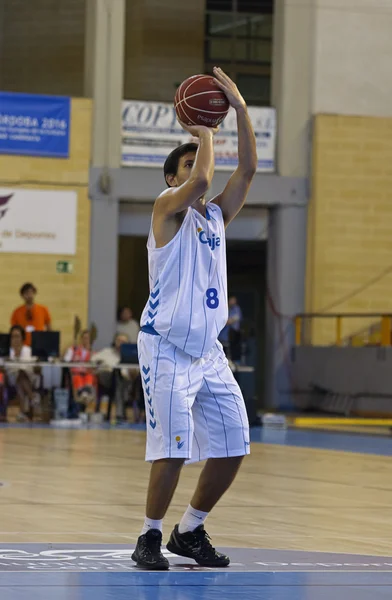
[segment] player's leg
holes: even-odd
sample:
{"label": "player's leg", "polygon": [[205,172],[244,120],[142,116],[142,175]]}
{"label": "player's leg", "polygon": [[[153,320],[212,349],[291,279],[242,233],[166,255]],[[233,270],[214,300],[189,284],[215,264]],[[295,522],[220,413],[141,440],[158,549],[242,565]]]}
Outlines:
{"label": "player's leg", "polygon": [[193,400],[202,378],[202,372],[196,361],[162,338],[141,333],[139,339],[140,366],[146,407],[147,441],[146,460],[152,462],[147,498],[145,522],[135,552],[132,557],[140,567],[160,569],[168,568],[168,561],[160,552],[162,537],[162,521],[167,511],[176,488],[183,462],[191,457],[193,434],[193,420],[191,410]]}
{"label": "player's leg", "polygon": [[230,562],[228,557],[217,552],[210,543],[203,525],[209,513],[233,482],[245,455],[249,453],[249,426],[244,401],[238,385],[229,367],[220,345],[211,352],[203,367],[204,381],[193,407],[195,434],[202,449],[200,458],[209,458],[200,476],[196,490],[189,506],[180,523],[174,530],[167,546],[170,551],[192,558],[204,566],[227,566]]}
{"label": "player's leg", "polygon": [[212,458],[208,459],[200,476],[197,487],[191,501],[191,506],[198,511],[209,513],[232,484],[238,472],[244,457],[245,456],[235,456],[237,457],[219,458]]}
{"label": "player's leg", "polygon": [[[147,519],[155,522],[159,522],[159,528],[168,509],[178,483],[181,470],[184,463],[184,459],[169,458],[155,461],[152,465],[150,475],[146,506],[146,511]],[[149,524],[147,523],[144,528],[147,530]]]}

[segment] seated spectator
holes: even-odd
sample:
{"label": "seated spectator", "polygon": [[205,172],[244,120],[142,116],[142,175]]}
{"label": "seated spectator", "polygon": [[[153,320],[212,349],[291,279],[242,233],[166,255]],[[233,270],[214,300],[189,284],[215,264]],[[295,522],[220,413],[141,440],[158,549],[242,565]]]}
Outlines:
{"label": "seated spectator", "polygon": [[[19,403],[20,411],[17,417],[20,421],[33,418],[33,405],[34,393],[33,389],[34,375],[33,368],[21,364],[17,366],[6,366],[6,377],[7,385],[16,389],[17,398]],[[32,362],[31,348],[25,344],[26,335],[24,329],[18,325],[14,325],[10,331],[10,353],[9,357],[11,360],[20,361],[21,363]]]}
{"label": "seated spectator", "polygon": [[24,300],[24,304],[14,310],[11,319],[11,326],[17,325],[23,328],[26,333],[25,343],[27,346],[31,346],[31,333],[34,331],[51,331],[51,318],[48,309],[44,306],[35,303],[35,297],[38,291],[32,283],[25,283],[20,290],[20,294]]}
{"label": "seated spectator", "polygon": [[121,333],[126,335],[129,343],[136,344],[138,336],[140,329],[139,323],[133,318],[133,313],[130,307],[125,306],[118,309],[117,318],[117,324],[116,329],[117,333]]}
{"label": "seated spectator", "polygon": [[[97,383],[96,378],[92,369],[77,367],[70,368],[72,386],[74,398],[82,400],[84,403],[95,400]],[[84,330],[81,334],[79,344],[71,347],[67,350],[64,356],[64,362],[90,362],[92,357],[91,346],[90,330]]]}
{"label": "seated spectator", "polygon": [[124,398],[129,390],[129,381],[130,377],[128,369],[114,369],[119,364],[121,359],[121,345],[129,342],[128,337],[121,333],[117,333],[114,338],[112,346],[103,349],[92,356],[92,361],[98,365],[97,374],[98,372],[98,381],[102,390],[115,399],[116,409],[116,418],[120,421],[125,419],[125,407]]}
{"label": "seated spectator", "polygon": [[97,352],[92,355],[92,362],[98,364],[100,369],[103,371],[107,370],[108,371],[120,363],[121,355],[121,345],[124,344],[129,343],[129,340],[127,336],[121,333],[116,333],[112,345],[101,350]]}

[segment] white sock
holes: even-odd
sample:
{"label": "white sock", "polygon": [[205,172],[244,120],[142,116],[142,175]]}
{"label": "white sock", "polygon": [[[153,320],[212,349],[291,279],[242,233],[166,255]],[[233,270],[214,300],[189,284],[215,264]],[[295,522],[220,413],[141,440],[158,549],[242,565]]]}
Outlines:
{"label": "white sock", "polygon": [[156,529],[160,531],[162,534],[162,525],[163,521],[161,520],[156,520],[150,519],[147,517],[145,517],[144,525],[142,529],[141,535],[143,535],[148,531],[152,529]]}
{"label": "white sock", "polygon": [[204,523],[209,513],[201,511],[195,509],[190,505],[189,505],[182,518],[179,525],[179,533],[182,534],[186,532],[193,531],[199,526]]}

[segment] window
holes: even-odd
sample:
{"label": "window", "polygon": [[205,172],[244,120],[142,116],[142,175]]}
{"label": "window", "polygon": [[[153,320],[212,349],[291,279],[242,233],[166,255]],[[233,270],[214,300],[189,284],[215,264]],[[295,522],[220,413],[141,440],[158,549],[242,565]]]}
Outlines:
{"label": "window", "polygon": [[234,9],[238,12],[259,13],[264,14],[272,14],[273,10],[274,0],[207,0],[206,4],[207,8],[207,11],[219,11],[232,12]]}
{"label": "window", "polygon": [[269,75],[250,75],[238,72],[240,73],[237,73],[236,82],[244,97],[249,105],[259,105],[268,106],[270,103],[270,96],[271,92],[270,88],[271,80]]}
{"label": "window", "polygon": [[236,81],[249,104],[266,105],[270,104],[270,87],[272,52],[273,11],[273,0],[207,0],[207,5],[205,35],[205,66],[207,72],[211,72],[214,65],[219,64]]}

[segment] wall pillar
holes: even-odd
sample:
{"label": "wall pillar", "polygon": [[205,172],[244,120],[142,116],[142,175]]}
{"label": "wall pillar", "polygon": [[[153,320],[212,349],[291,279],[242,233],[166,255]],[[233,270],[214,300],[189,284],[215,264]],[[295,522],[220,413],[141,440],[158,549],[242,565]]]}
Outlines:
{"label": "wall pillar", "polygon": [[123,80],[125,23],[125,0],[87,0],[86,48],[85,61],[85,93],[93,97],[93,136],[91,154],[90,186],[91,208],[91,239],[90,262],[89,311],[90,322],[96,323],[98,330],[97,348],[110,343],[115,332],[117,296],[118,210],[118,197],[114,194],[112,171],[120,167],[121,157],[121,104],[123,97]]}
{"label": "wall pillar", "polygon": [[[266,404],[278,408],[290,408],[291,404],[289,365],[289,355],[293,342],[293,327],[291,321],[283,317],[304,311],[305,290],[307,206],[307,186],[304,186],[302,194],[293,193],[291,203],[271,209],[268,243],[267,277],[270,297],[267,303],[266,370]],[[277,161],[279,176],[308,178],[309,174],[310,138],[314,32],[314,9],[311,5],[288,0],[275,0],[272,102],[277,111],[278,134],[277,143]]]}

